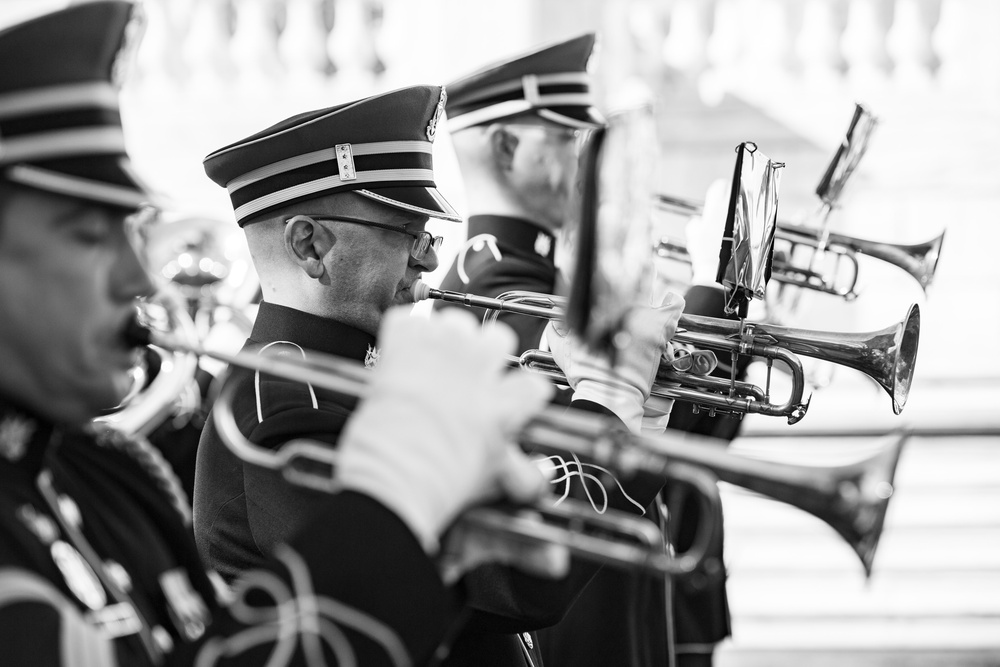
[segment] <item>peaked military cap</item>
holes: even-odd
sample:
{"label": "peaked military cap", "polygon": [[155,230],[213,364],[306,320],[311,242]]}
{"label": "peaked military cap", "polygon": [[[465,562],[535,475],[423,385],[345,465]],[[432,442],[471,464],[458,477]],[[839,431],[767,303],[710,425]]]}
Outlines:
{"label": "peaked military cap", "polygon": [[142,31],[142,20],[134,3],[118,0],[79,4],[20,23],[0,31],[0,142],[0,178],[47,191],[132,209],[155,198],[136,175],[127,155],[119,110],[118,85]]}
{"label": "peaked military cap", "polygon": [[592,32],[584,35],[493,64],[448,84],[449,98],[446,108],[449,130],[456,131],[528,112],[562,125],[581,128],[591,128],[604,124],[604,119],[594,107],[590,76],[587,67],[596,39]]}
{"label": "peaked military cap", "polygon": [[459,223],[462,218],[437,190],[433,174],[432,145],[447,97],[444,89],[437,86],[414,86],[324,109],[304,113],[285,120],[245,139],[211,153],[203,160],[206,173],[214,182],[228,189],[238,224],[242,226],[252,218],[284,205],[350,190],[389,206]]}

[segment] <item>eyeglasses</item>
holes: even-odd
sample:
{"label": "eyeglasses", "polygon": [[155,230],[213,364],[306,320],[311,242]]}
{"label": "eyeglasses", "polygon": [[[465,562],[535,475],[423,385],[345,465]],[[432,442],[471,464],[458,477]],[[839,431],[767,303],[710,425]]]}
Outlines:
{"label": "eyeglasses", "polygon": [[[413,237],[413,241],[410,251],[411,258],[417,261],[423,260],[431,248],[436,252],[440,249],[444,239],[440,236],[434,236],[427,231],[413,232],[402,227],[345,216],[328,217],[306,214],[301,214],[309,217],[317,221],[334,222],[342,222],[373,227],[404,234]],[[286,223],[293,218],[289,218]]]}
{"label": "eyeglasses", "polygon": [[568,142],[574,142],[579,143],[588,137],[593,128],[577,128],[552,124],[524,123],[506,123],[505,126],[510,127],[521,128],[529,130],[537,129],[549,135],[555,136]]}

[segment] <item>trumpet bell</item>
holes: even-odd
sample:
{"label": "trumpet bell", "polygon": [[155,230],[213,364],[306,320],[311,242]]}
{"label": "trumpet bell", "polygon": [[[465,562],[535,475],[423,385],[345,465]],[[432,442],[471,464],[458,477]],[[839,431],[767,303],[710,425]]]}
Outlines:
{"label": "trumpet bell", "polygon": [[913,304],[902,321],[891,327],[869,334],[867,339],[826,349],[824,358],[841,365],[861,371],[877,382],[891,396],[894,414],[900,414],[906,404],[914,372],[919,340],[920,312],[917,304]]}

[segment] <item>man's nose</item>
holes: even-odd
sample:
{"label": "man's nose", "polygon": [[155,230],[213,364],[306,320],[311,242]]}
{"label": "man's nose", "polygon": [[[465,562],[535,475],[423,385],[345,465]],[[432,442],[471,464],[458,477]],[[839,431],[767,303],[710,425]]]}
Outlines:
{"label": "man's nose", "polygon": [[123,300],[131,300],[138,297],[144,297],[152,295],[155,291],[155,287],[149,274],[131,245],[126,242],[121,249],[114,282],[115,295]]}
{"label": "man's nose", "polygon": [[423,258],[419,260],[411,259],[411,265],[419,269],[423,272],[428,273],[433,271],[438,267],[439,263],[437,252],[432,246],[427,251]]}

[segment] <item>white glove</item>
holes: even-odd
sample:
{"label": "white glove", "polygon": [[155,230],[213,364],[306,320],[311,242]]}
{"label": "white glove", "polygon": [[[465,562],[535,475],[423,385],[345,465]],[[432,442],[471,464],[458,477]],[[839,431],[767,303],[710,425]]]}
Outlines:
{"label": "white glove", "polygon": [[554,322],[548,325],[545,335],[554,358],[574,391],[573,400],[587,400],[600,404],[618,416],[630,431],[637,433],[641,431],[644,403],[648,398],[662,356],[676,330],[684,305],[683,297],[668,292],[664,305],[657,307],[637,307],[627,316],[623,336],[628,342],[618,350],[613,368],[608,358],[590,351],[582,342],[560,330]]}
{"label": "white glove", "polygon": [[471,314],[451,308],[429,319],[410,317],[404,308],[393,308],[385,316],[379,336],[383,351],[366,395],[346,426],[339,449],[337,476],[341,487],[362,492],[393,510],[412,530],[429,554],[437,553],[439,536],[466,506],[506,495],[515,502],[530,502],[547,490],[547,479],[512,441],[524,423],[545,406],[554,388],[542,378],[523,371],[508,372],[503,354],[512,352],[517,338],[507,325],[482,330]]}
{"label": "white glove", "polygon": [[668,424],[674,400],[652,396],[643,404],[643,416],[642,414],[640,433],[644,436],[651,436],[660,435],[664,433]]}
{"label": "white glove", "polygon": [[718,286],[717,277],[723,233],[724,234],[730,196],[730,182],[726,179],[718,179],[711,184],[706,192],[704,208],[701,216],[692,217],[685,227],[686,243],[692,266],[691,285]]}

